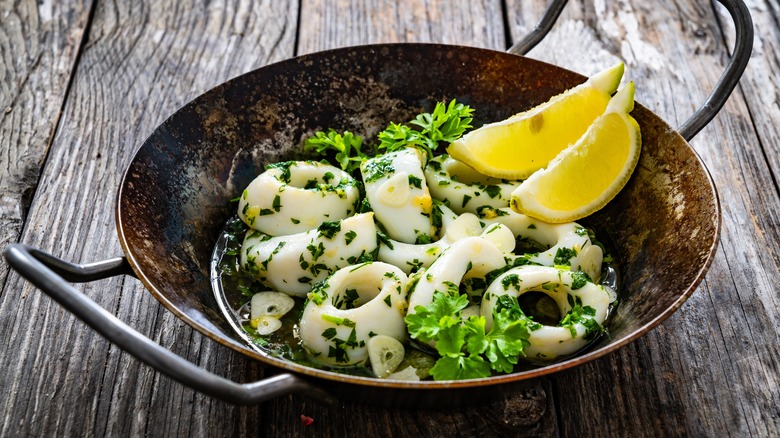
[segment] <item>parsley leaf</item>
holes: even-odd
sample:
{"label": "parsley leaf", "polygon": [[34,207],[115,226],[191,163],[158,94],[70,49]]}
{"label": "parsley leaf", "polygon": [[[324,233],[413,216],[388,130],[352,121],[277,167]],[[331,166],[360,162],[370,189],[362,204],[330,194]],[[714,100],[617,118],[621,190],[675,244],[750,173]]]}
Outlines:
{"label": "parsley leaf", "polygon": [[305,140],[304,149],[306,151],[314,150],[321,155],[325,155],[329,151],[336,151],[335,157],[342,169],[348,172],[358,169],[363,160],[367,156],[361,151],[362,141],[362,137],[355,135],[348,131],[344,131],[342,135],[333,129],[329,129],[327,133],[320,131],[316,132],[314,136],[310,137]]}
{"label": "parsley leaf", "polygon": [[460,311],[468,306],[468,299],[465,295],[451,296],[447,294],[439,292],[434,292],[432,303],[426,307],[422,306],[415,307],[415,313],[407,316],[406,321],[409,332],[412,338],[418,339],[424,342],[437,339],[440,331],[447,328],[447,323],[460,323],[453,317],[460,315]]}
{"label": "parsley leaf", "polygon": [[435,380],[460,380],[486,377],[490,375],[490,367],[481,356],[459,356],[457,357],[445,357],[438,359],[435,365],[429,371]]}

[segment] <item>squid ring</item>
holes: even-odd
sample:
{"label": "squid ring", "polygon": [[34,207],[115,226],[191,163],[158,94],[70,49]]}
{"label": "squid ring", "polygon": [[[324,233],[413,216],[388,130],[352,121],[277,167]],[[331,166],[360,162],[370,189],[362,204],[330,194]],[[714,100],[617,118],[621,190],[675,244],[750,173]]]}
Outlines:
{"label": "squid ring", "polygon": [[411,286],[411,294],[409,298],[409,314],[414,314],[416,306],[426,306],[431,303],[435,292],[449,293],[451,288],[455,288],[454,293],[458,293],[457,287],[465,276],[474,277],[480,277],[494,270],[506,266],[502,251],[492,242],[482,236],[474,236],[458,240],[443,252],[423,274],[419,275],[417,283]]}
{"label": "squid ring", "polygon": [[515,246],[515,237],[509,229],[501,224],[492,224],[484,227],[478,218],[470,213],[465,213],[459,216],[442,203],[433,207],[441,210],[442,223],[439,240],[428,244],[410,244],[390,239],[386,241],[380,241],[378,260],[400,267],[406,274],[410,274],[412,270],[428,267],[454,242],[466,237],[482,235],[497,245],[502,252],[511,253]]}
{"label": "squid ring", "polygon": [[252,229],[274,236],[293,234],[310,230],[327,221],[337,221],[348,217],[355,212],[359,196],[358,182],[347,173],[331,165],[312,161],[289,161],[270,165],[266,170],[250,183],[240,198],[238,209],[239,217]]}
{"label": "squid ring", "polygon": [[431,159],[425,169],[425,176],[430,192],[434,198],[444,201],[448,201],[448,205],[458,214],[467,212],[478,214],[485,208],[495,209],[509,207],[512,191],[520,185],[521,181],[509,181],[485,176],[467,165],[447,155],[442,155]]}
{"label": "squid ring", "polygon": [[347,266],[335,272],[323,282],[315,286],[309,294],[309,299],[302,313],[299,332],[302,343],[318,362],[333,365],[351,365],[364,362],[368,357],[366,344],[370,338],[376,335],[387,335],[403,343],[406,339],[406,326],[404,319],[407,305],[403,286],[408,277],[395,266],[380,262],[369,262],[359,265]]}
{"label": "squid ring", "polygon": [[616,300],[616,294],[611,288],[578,278],[577,273],[544,266],[522,266],[508,270],[492,282],[486,291],[481,304],[481,315],[486,318],[486,331],[493,327],[493,308],[501,295],[510,295],[517,297],[528,292],[542,292],[555,301],[562,316],[568,314],[575,303],[587,310],[585,317],[573,322],[570,326],[565,327],[561,326],[537,325],[538,328],[529,332],[529,345],[525,347],[524,354],[531,359],[547,361],[575,353],[589,344],[595,334],[592,325],[586,326],[585,319],[592,319],[601,327],[608,314],[610,304]]}
{"label": "squid ring", "polygon": [[382,226],[390,238],[411,244],[423,240],[428,241],[437,231],[432,222],[432,198],[425,182],[423,167],[425,158],[418,148],[411,147],[404,148],[368,159],[361,166],[361,172],[365,186],[366,197],[376,215],[376,219]]}
{"label": "squid ring", "polygon": [[502,208],[490,212],[489,217],[483,216],[481,220],[488,224],[499,223],[507,226],[517,238],[525,238],[546,246],[547,250],[538,253],[522,255],[529,261],[545,266],[565,265],[570,266],[573,271],[579,270],[585,272],[594,281],[598,281],[601,274],[603,255],[601,247],[593,244],[588,234],[587,229],[574,222],[559,224],[552,224],[537,220],[525,215],[514,212],[511,208]]}
{"label": "squid ring", "polygon": [[315,229],[306,232],[283,236],[272,237],[256,231],[249,230],[244,240],[241,251],[241,265],[250,275],[277,291],[300,297],[306,296],[312,284],[325,279],[331,272],[348,265],[358,263],[362,258],[371,254],[377,247],[377,231],[372,212],[356,215],[337,222],[325,222]]}

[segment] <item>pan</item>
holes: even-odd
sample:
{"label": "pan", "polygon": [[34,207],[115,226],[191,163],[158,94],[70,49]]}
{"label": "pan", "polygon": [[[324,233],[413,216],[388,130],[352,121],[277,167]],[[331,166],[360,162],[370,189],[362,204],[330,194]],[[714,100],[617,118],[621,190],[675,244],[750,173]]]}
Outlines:
{"label": "pan", "polygon": [[[700,283],[712,260],[719,239],[720,213],[716,190],[706,167],[687,142],[712,119],[725,102],[745,68],[752,48],[752,24],[748,10],[740,0],[721,0],[733,18],[737,32],[735,53],[705,104],[677,131],[639,104],[632,114],[642,127],[643,147],[639,163],[627,186],[604,208],[587,219],[587,224],[608,235],[622,278],[620,304],[609,321],[608,332],[582,356],[526,371],[474,380],[404,382],[358,377],[310,368],[257,351],[232,329],[212,291],[210,267],[212,248],[235,207],[230,201],[270,162],[302,158],[302,139],[328,127],[358,133],[370,139],[390,121],[407,120],[437,103],[455,98],[476,109],[475,122],[497,121],[537,104],[586,80],[579,74],[519,55],[531,49],[550,29],[566,1],[555,0],[533,32],[506,53],[475,48],[434,44],[385,44],[353,47],[310,54],[267,66],[221,84],[184,106],[158,127],[141,145],[128,167],[117,194],[115,222],[125,257],[83,265],[71,264],[24,244],[10,244],[4,252],[10,266],[109,340],[161,372],[208,395],[239,404],[256,403],[293,392],[324,401],[337,399],[407,407],[442,407],[481,402],[511,393],[535,378],[574,367],[610,353],[645,334],[679,308]],[[133,330],[66,282],[92,281],[121,274],[135,276],[171,312],[213,340],[268,365],[274,375],[258,382],[236,383],[199,368]]]}

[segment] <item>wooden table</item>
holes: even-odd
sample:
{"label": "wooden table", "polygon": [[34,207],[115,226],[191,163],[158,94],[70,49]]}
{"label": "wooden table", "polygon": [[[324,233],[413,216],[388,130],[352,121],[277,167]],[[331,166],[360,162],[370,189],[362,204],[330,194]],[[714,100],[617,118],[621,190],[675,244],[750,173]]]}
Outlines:
{"label": "wooden table", "polygon": [[[742,80],[720,115],[691,142],[714,176],[723,210],[722,235],[718,251],[704,282],[680,310],[648,335],[615,353],[578,368],[540,380],[532,388],[493,405],[447,412],[397,411],[344,403],[327,408],[293,395],[252,407],[239,407],[203,396],[162,376],[110,344],[0,262],[0,436],[138,435],[167,436],[304,435],[310,436],[433,435],[601,436],[622,435],[780,435],[780,189],[780,95],[778,89],[780,3],[776,0],[755,0],[750,3],[756,30],[754,54]],[[19,240],[81,264],[121,255],[112,212],[117,185],[136,148],[168,115],[194,97],[229,78],[276,61],[329,48],[377,42],[434,41],[503,50],[532,28],[544,9],[546,0],[198,1],[0,0],[0,248]],[[727,61],[734,31],[725,10],[704,0],[571,1],[549,37],[528,55],[588,75],[621,59],[627,64],[627,77],[637,82],[636,100],[678,127],[706,97]],[[245,382],[262,378],[264,367],[205,338],[165,310],[134,278],[123,277],[78,286],[84,292],[138,330],[187,359],[222,376]],[[315,423],[304,427],[300,415],[312,417]]]}

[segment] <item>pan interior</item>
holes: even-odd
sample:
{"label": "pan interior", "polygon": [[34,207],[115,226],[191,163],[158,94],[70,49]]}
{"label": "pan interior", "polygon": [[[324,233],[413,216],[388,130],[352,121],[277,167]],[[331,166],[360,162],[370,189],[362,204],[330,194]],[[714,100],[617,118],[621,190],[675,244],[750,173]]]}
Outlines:
{"label": "pan interior", "polygon": [[[259,353],[237,334],[223,314],[211,289],[210,261],[213,247],[226,221],[235,213],[230,201],[270,162],[303,158],[302,140],[320,129],[333,128],[372,138],[391,121],[402,121],[454,98],[475,108],[476,125],[499,120],[538,104],[586,79],[581,75],[541,62],[501,52],[456,46],[425,44],[398,44],[354,47],[312,54],[264,67],[216,87],[183,107],[157,128],[141,146],[127,169],[117,197],[117,224],[120,242],[139,278],[166,307],[195,328],[224,345],[275,366],[328,379],[368,384],[376,380],[350,377],[304,367]],[[714,187],[704,165],[687,143],[657,116],[638,104],[633,114],[642,128],[643,150],[636,171],[623,191],[603,209],[585,220],[602,239],[607,237],[622,274],[620,303],[608,326],[609,336],[604,337],[583,356],[536,370],[486,379],[491,382],[518,380],[563,369],[598,357],[639,337],[678,308],[700,282],[714,255],[719,232],[720,212]],[[437,385],[434,381],[415,385]]]}

